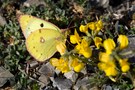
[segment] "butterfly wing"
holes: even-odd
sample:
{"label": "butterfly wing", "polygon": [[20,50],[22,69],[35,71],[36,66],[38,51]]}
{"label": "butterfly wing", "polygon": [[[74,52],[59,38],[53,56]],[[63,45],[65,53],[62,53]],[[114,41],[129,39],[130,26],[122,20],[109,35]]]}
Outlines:
{"label": "butterfly wing", "polygon": [[55,30],[49,29],[40,29],[38,30],[37,30],[31,33],[26,40],[26,45],[27,49],[29,52],[36,60],[41,61],[41,62],[46,60],[52,56],[53,56],[56,51],[57,51],[56,46],[58,44],[58,40],[62,40],[65,41],[62,39],[62,35],[61,32]]}
{"label": "butterfly wing", "polygon": [[20,25],[22,30],[25,37],[26,38],[31,34],[29,33],[35,32],[33,31],[38,30],[44,28],[52,29],[53,30],[60,31],[60,29],[56,26],[53,24],[49,22],[38,18],[33,16],[27,15],[20,15],[19,20]]}

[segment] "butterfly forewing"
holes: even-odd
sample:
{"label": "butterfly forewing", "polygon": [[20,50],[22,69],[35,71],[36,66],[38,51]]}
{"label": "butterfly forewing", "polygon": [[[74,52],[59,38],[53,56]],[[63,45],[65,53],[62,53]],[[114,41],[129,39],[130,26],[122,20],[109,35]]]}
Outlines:
{"label": "butterfly forewing", "polygon": [[61,31],[60,30],[58,27],[51,23],[47,21],[37,18],[33,16],[27,15],[20,15],[19,20],[23,33],[26,39],[33,31],[34,31],[44,28],[52,29],[57,31]]}

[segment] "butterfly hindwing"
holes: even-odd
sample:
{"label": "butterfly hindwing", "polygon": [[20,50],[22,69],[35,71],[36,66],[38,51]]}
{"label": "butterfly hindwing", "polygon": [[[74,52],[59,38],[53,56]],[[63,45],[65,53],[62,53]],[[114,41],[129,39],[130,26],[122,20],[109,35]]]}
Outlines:
{"label": "butterfly hindwing", "polygon": [[62,36],[60,35],[63,35],[59,32],[55,30],[49,29],[40,29],[38,30],[37,30],[31,33],[26,40],[26,45],[27,49],[32,56],[39,61],[44,61],[52,56],[57,51],[56,46],[58,44],[58,40],[62,40]]}

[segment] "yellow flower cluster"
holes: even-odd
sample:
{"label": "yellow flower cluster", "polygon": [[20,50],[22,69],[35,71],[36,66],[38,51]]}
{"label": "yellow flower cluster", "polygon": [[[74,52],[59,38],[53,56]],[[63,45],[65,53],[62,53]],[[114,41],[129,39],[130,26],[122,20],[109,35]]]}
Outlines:
{"label": "yellow flower cluster", "polygon": [[74,58],[71,62],[70,66],[75,70],[73,71],[80,72],[84,67],[84,63],[81,62],[77,59],[79,58]]}
{"label": "yellow flower cluster", "polygon": [[[118,55],[118,52],[127,47],[128,45],[128,40],[127,36],[123,35],[119,35],[117,41],[118,43],[116,44],[113,39],[109,38],[103,41],[102,38],[98,37],[97,34],[99,31],[103,29],[103,23],[101,20],[94,22],[91,22],[85,25],[81,25],[79,29],[82,32],[86,34],[86,36],[79,36],[78,32],[75,30],[73,35],[70,35],[70,42],[73,44],[75,44],[75,49],[69,52],[65,49],[67,48],[64,42],[58,42],[58,44],[56,47],[58,51],[58,52],[63,56],[59,58],[61,59],[53,58],[50,61],[51,64],[63,73],[70,72],[68,71],[74,70],[75,72],[79,72],[84,68],[85,64],[78,59],[83,58],[79,56],[83,56],[86,58],[84,59],[90,58],[92,55],[92,49],[89,45],[94,43],[95,47],[100,50],[101,48],[100,49],[101,45],[105,50],[105,52],[100,52],[99,55],[99,61],[100,61],[97,66],[98,66],[100,70],[104,71],[107,77],[108,76],[111,80],[115,81],[116,80],[112,77],[117,75],[120,73],[117,71],[120,71],[119,68],[120,66],[121,71],[121,72],[126,73],[130,68],[130,64],[128,63],[128,59],[124,58],[124,59]],[[76,53],[79,54],[77,57],[76,54]],[[69,60],[69,57],[73,57],[71,58]],[[90,30],[91,30],[91,32],[87,31]],[[67,53],[67,54],[64,53],[68,52]]]}
{"label": "yellow flower cluster", "polygon": [[90,29],[93,30],[99,31],[100,30],[103,28],[103,24],[101,20],[95,22],[91,22],[87,24]]}
{"label": "yellow flower cluster", "polygon": [[111,58],[111,55],[107,53],[103,52],[102,51],[99,55],[99,58],[100,62],[98,64],[99,69],[103,70],[105,72],[107,76],[116,76],[117,74],[117,72],[115,62],[113,58],[112,56]]}
{"label": "yellow flower cluster", "polygon": [[[81,68],[84,68],[84,63],[80,62],[77,58],[73,59],[72,61],[66,60],[61,57],[60,59],[54,58],[53,57],[50,61],[52,65],[56,67],[56,69],[60,70],[63,73],[65,73],[71,70],[71,67],[74,71],[79,72],[83,69]],[[81,38],[75,29],[74,35],[70,35],[70,42],[73,44],[78,44],[75,47],[75,51],[79,54],[85,56],[83,57],[90,58],[92,55],[92,49],[91,49],[89,41],[85,38]],[[95,22],[91,22],[86,25],[81,25],[80,27],[80,31],[83,32],[87,34],[89,33],[88,31],[89,29],[92,30],[98,31],[102,29],[103,28],[103,24],[101,20]],[[58,45],[56,47],[57,51],[62,55],[64,55],[66,52],[66,45],[62,42],[58,42]],[[98,48],[100,47],[102,43],[101,44],[102,39],[98,37],[95,37],[94,40],[96,47]]]}
{"label": "yellow flower cluster", "polygon": [[[84,69],[84,63],[81,62],[76,58],[71,61],[67,60],[65,60],[62,58],[58,59],[54,58],[52,59],[50,60],[52,61],[50,61],[53,66],[54,66],[63,73],[67,72],[71,70],[71,67],[74,71],[79,72],[80,72],[83,67]],[[75,47],[75,51],[79,54],[85,56],[83,57],[90,58],[92,55],[92,50],[90,46],[90,44],[88,40],[89,39],[83,38],[81,38],[75,29],[74,35],[70,35],[70,42],[73,44],[78,44]],[[81,25],[80,27],[80,31],[86,33],[86,34],[90,33],[88,31],[88,29],[98,31],[102,29],[103,28],[103,24],[101,20],[98,20],[100,21],[88,23],[87,25]],[[65,54],[66,50],[66,47],[64,43],[60,42],[59,43],[56,47],[58,51],[61,55]],[[97,47],[98,48],[100,47],[102,43],[101,44],[102,39],[98,37],[95,37],[94,40],[95,44]]]}
{"label": "yellow flower cluster", "polygon": [[103,28],[103,24],[101,20],[99,20],[95,22],[91,22],[86,25],[81,25],[80,27],[80,31],[86,33],[88,32],[88,28],[93,31],[98,31],[102,29]]}
{"label": "yellow flower cluster", "polygon": [[84,67],[84,63],[80,62],[78,58],[75,58],[70,61],[71,60],[66,60],[63,58],[58,59],[56,58],[52,58],[50,61],[51,64],[55,67],[57,68],[55,69],[62,71],[60,72],[65,73],[71,71],[72,69],[77,72],[80,72]]}
{"label": "yellow flower cluster", "polygon": [[[98,50],[102,44],[102,38],[96,36],[96,35],[103,27],[103,22],[100,20],[99,20],[95,22],[91,22],[85,25],[81,25],[79,29],[81,30],[79,31],[86,33],[87,37],[88,36],[94,37],[92,38]],[[88,31],[89,29],[93,31],[90,33]]]}
{"label": "yellow flower cluster", "polygon": [[70,69],[68,65],[68,60],[64,60],[63,58],[58,59],[56,58],[52,58],[50,61],[50,63],[63,73],[70,71]]}
{"label": "yellow flower cluster", "polygon": [[86,39],[81,39],[81,38],[75,29],[74,35],[71,35],[70,38],[70,42],[73,44],[77,44],[75,48],[76,51],[80,54],[87,58],[91,57],[92,53],[92,51],[90,47],[89,46],[89,41],[88,43]]}
{"label": "yellow flower cluster", "polygon": [[78,52],[80,54],[87,58],[91,57],[92,53],[92,51],[90,47],[89,46],[88,42],[84,39],[83,38],[80,44],[79,42],[78,46],[77,44],[75,48]]}
{"label": "yellow flower cluster", "polygon": [[[106,74],[108,76],[116,76],[118,72],[115,62],[116,62],[116,59],[118,61],[121,68],[122,73],[123,72],[127,72],[130,68],[128,61],[127,63],[128,59],[122,59],[120,58],[116,55],[112,55],[112,54],[116,47],[116,45],[114,41],[115,40],[108,38],[110,39],[106,39],[103,43],[103,47],[104,47],[106,51],[104,52],[100,52],[99,57],[100,62],[98,64],[99,69],[103,70]],[[128,38],[124,35],[119,35],[118,40],[119,44],[119,48],[120,50],[126,48],[128,44]]]}

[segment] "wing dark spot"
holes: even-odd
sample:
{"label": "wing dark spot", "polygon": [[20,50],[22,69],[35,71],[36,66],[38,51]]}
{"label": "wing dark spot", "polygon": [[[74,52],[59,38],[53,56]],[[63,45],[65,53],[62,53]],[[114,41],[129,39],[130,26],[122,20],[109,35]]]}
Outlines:
{"label": "wing dark spot", "polygon": [[41,29],[39,29],[39,33],[41,33]]}
{"label": "wing dark spot", "polygon": [[44,27],[44,24],[42,23],[39,25],[42,27]]}
{"label": "wing dark spot", "polygon": [[35,51],[38,52],[38,50]]}
{"label": "wing dark spot", "polygon": [[35,46],[32,47],[35,49]]}

